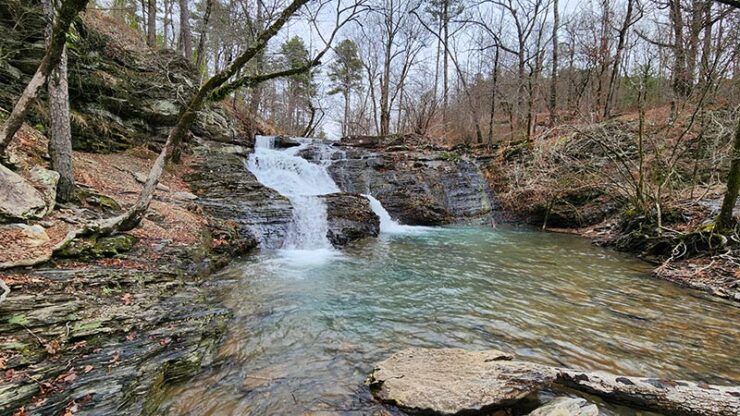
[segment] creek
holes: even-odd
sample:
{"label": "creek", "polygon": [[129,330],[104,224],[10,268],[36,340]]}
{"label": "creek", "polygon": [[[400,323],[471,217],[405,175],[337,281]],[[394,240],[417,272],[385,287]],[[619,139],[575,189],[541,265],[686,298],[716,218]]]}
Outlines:
{"label": "creek", "polygon": [[[332,414],[370,414],[381,411],[363,383],[373,364],[406,347],[457,347],[469,349],[503,349],[531,361],[625,374],[732,384],[740,380],[740,309],[730,303],[649,277],[650,266],[627,255],[593,246],[587,239],[512,227],[408,227],[394,222],[379,202],[370,196],[371,207],[381,218],[381,235],[336,251],[326,240],[326,211],[317,195],[339,190],[326,172],[326,165],[310,163],[297,156],[303,145],[278,151],[264,141],[247,164],[260,181],[288,197],[294,205],[294,223],[282,248],[265,250],[235,262],[212,279],[213,292],[235,313],[214,366],[192,380],[167,390],[164,406],[172,415],[280,415],[328,412]],[[604,413],[615,415],[647,414],[603,403]]]}

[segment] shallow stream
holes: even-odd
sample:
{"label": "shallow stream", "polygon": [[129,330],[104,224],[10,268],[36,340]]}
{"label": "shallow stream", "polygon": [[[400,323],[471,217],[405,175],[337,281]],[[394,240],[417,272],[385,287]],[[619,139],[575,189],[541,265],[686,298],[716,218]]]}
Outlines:
{"label": "shallow stream", "polygon": [[[287,250],[265,251],[235,263],[214,280],[214,296],[220,296],[235,314],[226,339],[219,352],[219,365],[193,380],[169,391],[165,406],[171,414],[225,415],[374,414],[381,410],[362,384],[374,363],[399,350],[411,346],[480,349],[494,348],[511,351],[526,360],[634,375],[689,379],[721,384],[740,383],[740,307],[649,277],[650,266],[627,256],[593,246],[586,240],[571,236],[502,228],[455,227],[430,229],[408,228],[357,244],[345,250]],[[604,406],[606,414],[643,414],[612,406]]]}

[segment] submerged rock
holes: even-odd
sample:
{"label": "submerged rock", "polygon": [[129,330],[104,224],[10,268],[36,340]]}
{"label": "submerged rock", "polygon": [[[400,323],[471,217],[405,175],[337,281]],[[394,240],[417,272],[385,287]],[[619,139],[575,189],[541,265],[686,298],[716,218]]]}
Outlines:
{"label": "submerged rock", "polygon": [[43,194],[35,188],[24,178],[4,166],[0,165],[0,196],[0,222],[21,221],[32,219],[38,219],[43,217],[47,211],[47,204]]}
{"label": "submerged rock", "polygon": [[372,211],[368,199],[358,194],[342,193],[336,193],[320,196],[325,201],[327,208],[327,217],[329,228],[327,237],[334,247],[341,247],[355,240],[368,237],[374,237],[379,234],[380,222],[380,218]]}
{"label": "submerged rock", "polygon": [[599,412],[598,407],[582,398],[558,397],[543,406],[538,408],[529,414],[529,416],[598,416]]}

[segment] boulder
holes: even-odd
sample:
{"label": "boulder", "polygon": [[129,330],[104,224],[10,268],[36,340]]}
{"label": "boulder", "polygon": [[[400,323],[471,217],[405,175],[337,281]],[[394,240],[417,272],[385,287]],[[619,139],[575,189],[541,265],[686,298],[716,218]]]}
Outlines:
{"label": "boulder", "polygon": [[31,185],[27,180],[4,166],[0,165],[0,196],[0,221],[6,222],[19,220],[23,221],[31,219],[38,219],[43,217],[47,211],[47,204],[43,194]]}
{"label": "boulder", "polygon": [[274,139],[274,147],[278,149],[285,148],[296,147],[301,145],[301,142],[293,138],[285,136],[276,136]]}
{"label": "boulder", "polygon": [[30,179],[34,184],[38,190],[42,193],[47,206],[47,212],[51,212],[55,205],[56,200],[57,186],[61,175],[55,171],[43,168],[39,166],[35,166],[30,173]]}
{"label": "boulder", "polygon": [[[488,413],[494,410],[515,407],[519,400],[546,387],[563,388],[599,397],[607,401],[665,414],[705,416],[735,416],[740,414],[740,386],[722,386],[690,381],[637,377],[599,372],[590,372],[521,361],[510,361],[512,356],[496,350],[482,351],[467,351],[460,349],[435,349],[413,348],[397,353],[375,366],[367,381],[374,396],[381,401],[393,404],[407,411],[446,415]],[[594,408],[580,402],[557,402],[533,415],[593,415]]]}
{"label": "boulder", "polygon": [[453,415],[463,413],[485,412],[507,407],[517,402],[526,396],[544,387],[547,378],[530,365],[522,362],[516,363],[510,361],[513,357],[505,352],[493,350],[475,352],[449,348],[439,349],[412,348],[395,354],[377,365],[368,380],[374,395],[382,401],[393,404],[405,410],[413,412]]}
{"label": "boulder", "polygon": [[372,211],[368,199],[361,195],[346,193],[335,193],[321,196],[327,207],[327,217],[329,228],[327,235],[330,242],[336,247],[344,246],[352,241],[368,237],[374,237],[379,234],[380,224],[380,218]]}
{"label": "boulder", "polygon": [[598,407],[594,404],[590,403],[586,400],[582,398],[559,397],[538,408],[529,414],[529,416],[598,416],[599,412]]}

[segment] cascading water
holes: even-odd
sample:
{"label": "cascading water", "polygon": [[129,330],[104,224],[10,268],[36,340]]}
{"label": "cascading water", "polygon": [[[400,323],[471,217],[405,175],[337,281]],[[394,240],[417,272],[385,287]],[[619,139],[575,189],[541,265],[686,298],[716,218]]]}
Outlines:
{"label": "cascading water", "polygon": [[[328,228],[326,206],[319,196],[341,191],[326,169],[331,162],[335,150],[330,146],[314,142],[310,139],[296,138],[301,145],[284,149],[275,149],[275,137],[265,136],[256,136],[255,152],[248,158],[247,167],[262,184],[275,190],[289,199],[293,207],[293,221],[282,247],[291,251],[300,250],[331,250],[332,247],[327,237]],[[366,194],[372,210],[380,217],[380,233],[396,234],[417,232],[425,228],[402,225],[392,219],[379,201],[370,194]],[[310,146],[314,150],[312,159],[313,163],[298,155]]]}
{"label": "cascading water", "polygon": [[328,228],[326,206],[319,196],[340,191],[327,172],[326,165],[312,163],[297,155],[310,144],[309,140],[299,146],[283,149],[274,149],[274,137],[257,136],[254,153],[248,158],[247,167],[261,183],[277,191],[289,199],[293,207],[293,221],[282,248],[294,250],[310,250],[331,249],[331,245],[327,237]]}
{"label": "cascading water", "polygon": [[425,227],[403,225],[392,219],[392,218],[388,212],[376,198],[369,194],[363,194],[369,201],[371,208],[380,219],[380,232],[382,233],[395,234],[406,233],[423,230]]}

